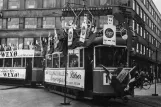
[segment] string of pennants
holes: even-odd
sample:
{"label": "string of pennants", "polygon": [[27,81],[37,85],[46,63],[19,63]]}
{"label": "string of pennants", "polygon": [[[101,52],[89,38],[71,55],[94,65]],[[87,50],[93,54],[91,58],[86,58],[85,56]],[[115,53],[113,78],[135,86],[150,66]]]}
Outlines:
{"label": "string of pennants", "polygon": [[[61,51],[66,52],[67,49],[65,48],[69,48],[73,49],[77,47],[83,46],[86,47],[90,46],[96,37],[99,32],[100,34],[100,31],[97,31],[96,21],[94,20],[93,15],[90,21],[90,18],[91,13],[89,12],[90,14],[84,14],[83,21],[81,24],[81,26],[79,28],[78,26],[74,20],[70,20],[69,22],[65,22],[65,20],[62,20],[62,29],[56,30],[55,28],[54,31],[54,36],[51,36],[51,34],[49,31],[48,40],[45,40],[50,42],[46,43],[47,46],[40,46],[46,48],[46,52],[48,52]],[[128,27],[127,21],[125,21],[125,18],[119,12],[112,15],[107,15],[108,18],[106,23],[104,23],[102,31],[103,37],[103,39],[102,44],[109,45],[116,45],[116,27],[113,23],[113,18],[114,18],[120,22],[122,22],[121,23],[123,27],[126,32],[126,35],[121,37],[126,40],[128,37],[127,33]],[[78,17],[80,16],[76,16],[74,17]],[[79,18],[74,18],[77,19]]]}

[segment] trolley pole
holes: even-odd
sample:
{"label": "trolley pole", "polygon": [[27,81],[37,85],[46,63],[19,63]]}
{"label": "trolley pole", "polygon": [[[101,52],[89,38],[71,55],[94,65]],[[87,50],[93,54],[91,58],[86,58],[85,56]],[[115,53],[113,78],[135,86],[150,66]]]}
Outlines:
{"label": "trolley pole", "polygon": [[155,72],[155,93],[151,95],[154,96],[158,96],[158,94],[156,94],[156,85],[157,73],[157,69],[158,71],[157,66],[158,68],[157,59],[157,52],[158,54],[157,50],[156,48],[156,59]]}

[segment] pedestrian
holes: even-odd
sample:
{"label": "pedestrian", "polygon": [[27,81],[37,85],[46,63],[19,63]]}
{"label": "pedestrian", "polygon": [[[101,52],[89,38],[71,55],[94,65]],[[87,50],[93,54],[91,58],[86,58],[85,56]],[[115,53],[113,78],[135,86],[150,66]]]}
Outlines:
{"label": "pedestrian", "polygon": [[145,77],[145,73],[143,69],[141,69],[140,76],[140,81],[141,85],[140,88],[142,89],[143,88],[143,84]]}

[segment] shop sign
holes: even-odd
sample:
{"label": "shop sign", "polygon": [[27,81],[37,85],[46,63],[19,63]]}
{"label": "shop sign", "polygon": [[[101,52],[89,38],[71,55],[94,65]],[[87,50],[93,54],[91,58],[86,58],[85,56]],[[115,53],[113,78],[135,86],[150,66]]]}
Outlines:
{"label": "shop sign", "polygon": [[20,57],[34,57],[34,50],[16,50],[14,51],[0,51],[0,58],[7,58]]}
{"label": "shop sign", "polygon": [[2,69],[1,67],[0,72],[0,78],[7,78],[20,79],[25,79],[26,75],[26,69],[25,68],[23,69],[13,69],[15,68],[9,69]]}
{"label": "shop sign", "polygon": [[[85,70],[67,70],[66,80],[66,84],[67,86],[71,86],[80,88],[84,88],[84,82],[85,74]],[[49,69],[45,70],[45,82],[54,83],[58,84],[65,85],[65,70],[47,70]]]}

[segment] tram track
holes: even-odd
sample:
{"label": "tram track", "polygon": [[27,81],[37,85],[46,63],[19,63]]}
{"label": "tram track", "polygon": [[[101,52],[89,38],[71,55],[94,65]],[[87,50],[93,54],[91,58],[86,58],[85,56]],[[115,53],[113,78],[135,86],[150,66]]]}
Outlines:
{"label": "tram track", "polygon": [[151,107],[160,107],[161,105],[161,104],[157,104],[159,103],[152,101],[148,101],[143,99],[139,100],[141,99],[130,99],[128,100],[134,102],[138,103]]}

